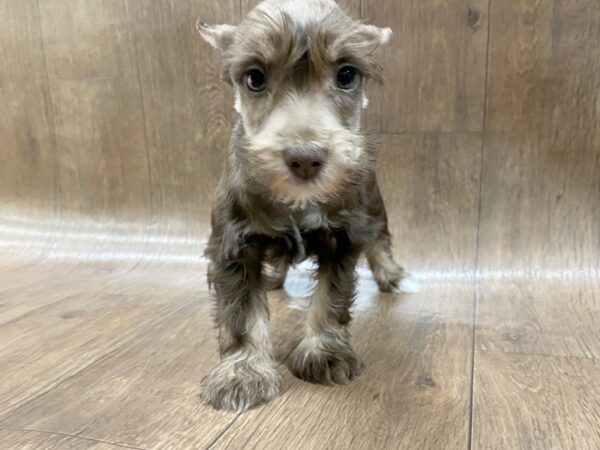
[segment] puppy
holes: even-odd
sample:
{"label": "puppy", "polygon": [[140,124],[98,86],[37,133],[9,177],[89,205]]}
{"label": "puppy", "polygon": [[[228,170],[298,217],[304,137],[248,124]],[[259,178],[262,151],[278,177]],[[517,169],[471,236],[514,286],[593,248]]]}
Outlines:
{"label": "puppy", "polygon": [[355,265],[363,252],[382,292],[394,291],[403,277],[403,269],[393,261],[386,212],[375,177],[375,150],[372,140],[360,132],[361,110],[367,106],[365,91],[368,80],[381,81],[381,68],[375,59],[376,51],[390,40],[391,30],[357,22],[344,13],[333,0],[266,0],[259,4],[239,26],[197,24],[201,36],[222,54],[224,77],[233,87],[238,118],[231,137],[226,166],[216,192],[212,218],[212,234],[205,254],[210,258],[209,281],[216,289],[216,319],[221,362],[203,382],[202,397],[217,409],[242,411],[268,401],[278,394],[279,382],[268,329],[269,314],[265,290],[282,287],[289,265],[310,257],[318,262],[316,287],[307,317],[306,334],[288,359],[290,370],[302,380],[325,384],[346,384],[359,375],[363,366],[351,346],[348,327],[355,288]]}

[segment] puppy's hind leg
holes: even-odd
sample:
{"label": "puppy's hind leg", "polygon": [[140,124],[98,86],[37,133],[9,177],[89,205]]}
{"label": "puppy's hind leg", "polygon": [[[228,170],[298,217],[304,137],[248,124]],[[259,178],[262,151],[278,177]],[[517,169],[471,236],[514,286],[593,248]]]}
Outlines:
{"label": "puppy's hind leg", "polygon": [[365,251],[366,258],[375,280],[379,287],[380,291],[385,292],[392,292],[398,288],[405,275],[404,269],[394,261],[391,245],[391,237],[387,231],[381,233],[376,240],[369,245]]}
{"label": "puppy's hind leg", "polygon": [[380,230],[376,239],[369,244],[364,251],[370,268],[381,292],[393,292],[396,290],[407,293],[412,292],[419,292],[419,287],[418,282],[408,274],[405,271],[400,265],[396,263],[393,257],[392,244],[392,237],[388,228],[388,222],[386,209],[376,180],[373,177],[371,188],[369,203],[369,214],[374,222],[379,224]]}

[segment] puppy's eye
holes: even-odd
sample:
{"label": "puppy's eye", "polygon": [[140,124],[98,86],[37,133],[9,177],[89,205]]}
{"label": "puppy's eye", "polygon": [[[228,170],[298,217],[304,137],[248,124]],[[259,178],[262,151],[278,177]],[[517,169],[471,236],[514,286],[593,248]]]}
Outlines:
{"label": "puppy's eye", "polygon": [[259,92],[264,90],[266,85],[266,77],[264,73],[259,69],[251,69],[246,73],[245,77],[245,81],[246,85],[251,91],[255,92]]}
{"label": "puppy's eye", "polygon": [[336,78],[336,84],[338,88],[345,90],[352,90],[357,86],[360,81],[360,75],[357,69],[352,66],[346,65],[341,67],[338,71]]}

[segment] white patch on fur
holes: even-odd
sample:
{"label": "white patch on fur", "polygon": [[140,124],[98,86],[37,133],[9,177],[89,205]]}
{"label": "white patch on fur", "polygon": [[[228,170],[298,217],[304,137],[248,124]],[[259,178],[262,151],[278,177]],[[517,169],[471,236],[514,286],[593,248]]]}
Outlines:
{"label": "white patch on fur", "polygon": [[369,100],[366,94],[366,92],[363,92],[362,104],[362,108],[365,109],[367,108],[369,104]]}
{"label": "white patch on fur", "polygon": [[234,86],[234,110],[239,114],[241,114],[242,108],[240,91],[238,85]]}
{"label": "white patch on fur", "polygon": [[312,0],[308,6],[305,1],[293,0],[267,0],[260,3],[256,8],[261,11],[271,13],[279,11],[284,12],[294,19],[294,21],[302,26],[312,23],[318,22],[332,10],[337,7],[336,3],[332,0]]}

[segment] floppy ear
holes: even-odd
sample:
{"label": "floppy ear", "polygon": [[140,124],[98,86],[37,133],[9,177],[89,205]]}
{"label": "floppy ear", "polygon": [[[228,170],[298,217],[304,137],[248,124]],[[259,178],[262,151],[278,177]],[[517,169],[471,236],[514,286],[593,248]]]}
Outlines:
{"label": "floppy ear", "polygon": [[222,52],[226,50],[233,44],[236,26],[226,24],[216,25],[208,25],[199,19],[196,21],[196,27],[203,39],[213,47],[221,51]]}

